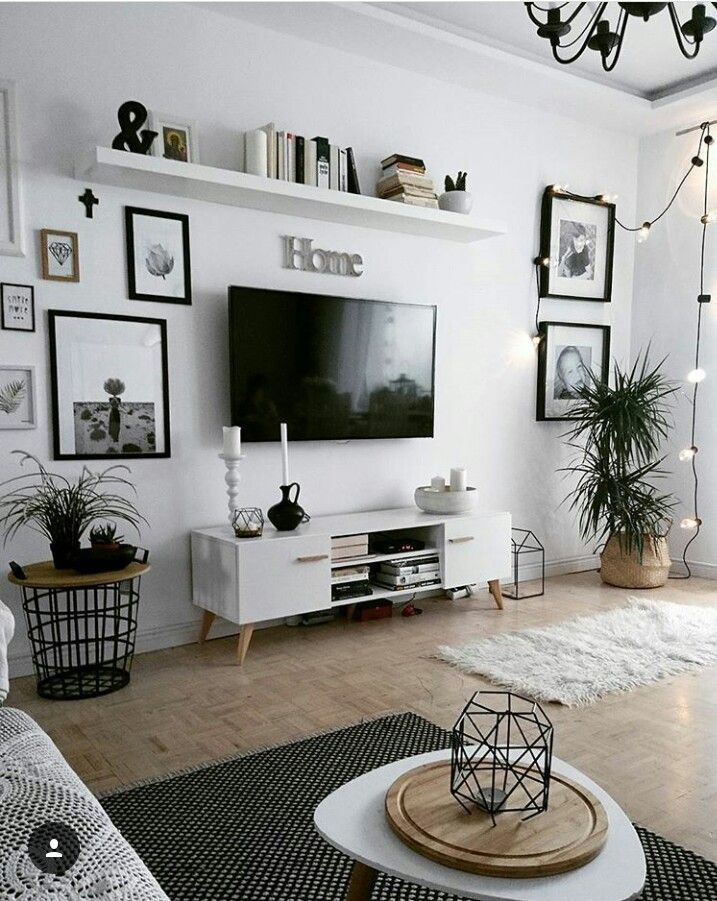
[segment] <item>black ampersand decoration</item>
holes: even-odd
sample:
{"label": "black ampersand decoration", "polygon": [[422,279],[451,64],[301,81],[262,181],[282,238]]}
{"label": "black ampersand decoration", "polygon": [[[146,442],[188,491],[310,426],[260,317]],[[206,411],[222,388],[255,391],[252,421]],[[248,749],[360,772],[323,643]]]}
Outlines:
{"label": "black ampersand decoration", "polygon": [[149,129],[143,129],[140,136],[140,130],[148,117],[147,109],[139,101],[127,101],[119,107],[117,115],[121,130],[112,141],[112,148],[140,154],[147,154],[158,133]]}

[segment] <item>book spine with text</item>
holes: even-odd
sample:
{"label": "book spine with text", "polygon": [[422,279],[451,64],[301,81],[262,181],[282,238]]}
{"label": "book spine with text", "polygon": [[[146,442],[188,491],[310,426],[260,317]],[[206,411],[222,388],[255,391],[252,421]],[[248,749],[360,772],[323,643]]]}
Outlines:
{"label": "book spine with text", "polygon": [[329,189],[330,185],[330,147],[328,139],[323,137],[318,136],[313,139],[316,143],[317,151],[317,187]]}
{"label": "book spine with text", "polygon": [[305,140],[303,136],[296,135],[295,138],[295,182],[303,184],[305,181]]}

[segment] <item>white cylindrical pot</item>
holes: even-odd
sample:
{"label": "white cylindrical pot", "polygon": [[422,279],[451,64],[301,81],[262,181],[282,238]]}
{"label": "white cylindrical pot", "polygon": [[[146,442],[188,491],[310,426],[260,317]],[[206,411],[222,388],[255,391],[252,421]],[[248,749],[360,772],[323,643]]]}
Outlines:
{"label": "white cylindrical pot", "polygon": [[262,129],[245,132],[245,172],[249,174],[267,177],[268,172],[267,163],[267,135]]}
{"label": "white cylindrical pot", "polygon": [[468,214],[471,210],[473,202],[473,198],[470,192],[456,190],[443,193],[438,199],[439,208],[442,210],[464,214]]}

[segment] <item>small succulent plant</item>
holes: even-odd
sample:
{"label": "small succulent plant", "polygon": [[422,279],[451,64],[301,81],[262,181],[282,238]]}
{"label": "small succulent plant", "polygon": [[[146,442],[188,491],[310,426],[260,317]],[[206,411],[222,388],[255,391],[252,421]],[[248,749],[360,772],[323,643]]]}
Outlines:
{"label": "small succulent plant", "polygon": [[123,536],[116,534],[117,530],[117,525],[107,522],[103,524],[94,526],[90,529],[90,543],[93,545],[106,545],[120,542]]}
{"label": "small succulent plant", "polygon": [[458,175],[454,181],[452,177],[447,175],[445,178],[445,192],[458,191],[466,191],[466,186],[467,172],[459,171]]}

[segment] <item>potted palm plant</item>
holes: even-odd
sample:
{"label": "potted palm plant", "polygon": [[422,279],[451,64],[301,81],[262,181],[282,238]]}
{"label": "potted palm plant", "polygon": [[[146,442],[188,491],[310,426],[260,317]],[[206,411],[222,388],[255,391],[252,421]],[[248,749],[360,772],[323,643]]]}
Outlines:
{"label": "potted palm plant", "polygon": [[649,588],[664,585],[668,578],[670,563],[667,540],[675,499],[671,494],[659,492],[655,482],[666,475],[660,449],[670,430],[669,399],[677,389],[661,374],[662,362],[651,368],[646,352],[629,370],[614,365],[614,387],[592,378],[581,388],[571,414],[577,421],[565,435],[568,445],[579,453],[576,458],[564,471],[577,475],[577,483],[566,498],[579,515],[579,528],[583,540],[604,542],[601,558],[601,579],[608,584],[629,588]]}
{"label": "potted palm plant", "polygon": [[132,501],[117,492],[128,488],[135,492],[134,485],[119,472],[129,470],[127,466],[115,465],[94,474],[85,467],[76,481],[48,471],[35,456],[22,451],[13,451],[21,456],[20,466],[31,460],[37,470],[10,479],[0,484],[6,491],[0,498],[0,524],[5,530],[5,543],[23,527],[27,527],[44,535],[49,539],[53,560],[57,569],[70,568],[79,549],[82,536],[95,520],[111,517],[129,524],[139,533],[139,524],[148,522],[138,511]]}

